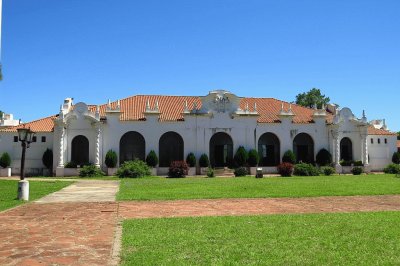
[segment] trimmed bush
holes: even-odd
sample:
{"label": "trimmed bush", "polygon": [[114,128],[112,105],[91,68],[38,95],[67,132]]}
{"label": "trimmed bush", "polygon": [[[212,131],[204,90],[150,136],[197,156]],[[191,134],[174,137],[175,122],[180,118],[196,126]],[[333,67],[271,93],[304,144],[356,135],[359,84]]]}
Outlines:
{"label": "trimmed bush", "polygon": [[240,146],[237,150],[234,156],[234,162],[236,167],[241,167],[246,166],[246,163],[248,159],[248,154],[244,147],[242,146]]}
{"label": "trimmed bush", "polygon": [[235,177],[246,176],[248,173],[246,168],[244,167],[239,167],[234,170]]}
{"label": "trimmed bush", "polygon": [[6,152],[4,152],[0,158],[0,165],[2,168],[6,168],[10,166],[11,164],[11,159],[10,155]]}
{"label": "trimmed bush", "polygon": [[105,159],[105,163],[108,168],[115,168],[117,164],[118,158],[116,152],[112,150],[109,150],[106,154]]}
{"label": "trimmed bush", "polygon": [[391,164],[390,164],[385,167],[383,171],[385,172],[383,173],[390,174],[400,174],[400,165],[398,164],[393,164],[395,163]]}
{"label": "trimmed bush", "polygon": [[282,158],[282,162],[284,163],[288,163],[292,164],[292,165],[296,163],[296,157],[292,150],[289,150],[285,152]]}
{"label": "trimmed bush", "polygon": [[285,162],[278,165],[277,168],[279,174],[284,177],[288,177],[292,176],[293,172],[293,164],[286,162]]}
{"label": "trimmed bush", "polygon": [[259,156],[258,152],[255,149],[251,149],[248,153],[248,158],[247,162],[250,167],[254,167],[258,165],[259,161]]}
{"label": "trimmed bush", "polygon": [[202,154],[199,159],[199,166],[202,167],[209,167],[209,165],[210,165],[208,156],[206,154]]}
{"label": "trimmed bush", "polygon": [[186,163],[187,163],[189,167],[195,167],[196,165],[196,158],[194,154],[193,153],[189,153],[186,158]]}
{"label": "trimmed bush", "polygon": [[214,169],[210,167],[209,167],[207,171],[207,177],[211,177],[209,178],[214,177],[215,177]]}
{"label": "trimmed bush", "polygon": [[140,160],[136,159],[133,161],[127,161],[122,164],[118,170],[116,174],[119,178],[138,178],[140,177],[149,176],[151,173],[149,166],[144,162]]}
{"label": "trimmed bush", "polygon": [[155,167],[158,165],[158,158],[154,150],[151,150],[148,155],[147,154],[146,161],[147,165],[154,168]]}
{"label": "trimmed bush", "polygon": [[341,160],[340,163],[341,166],[351,166],[353,163],[353,161],[349,161]]}
{"label": "trimmed bush", "polygon": [[350,171],[354,174],[352,175],[360,175],[364,172],[363,171],[362,167],[355,166],[357,167],[352,167],[354,168]]}
{"label": "trimmed bush", "polygon": [[335,168],[328,166],[323,167],[321,168],[321,172],[326,176],[329,176],[335,174],[336,172]]}
{"label": "trimmed bush", "polygon": [[364,166],[363,162],[361,161],[354,161],[353,164],[353,166]]}
{"label": "trimmed bush", "polygon": [[80,169],[79,176],[82,177],[95,177],[104,176],[105,174],[99,168],[94,165],[85,165]]}
{"label": "trimmed bush", "polygon": [[169,169],[168,176],[174,178],[178,178],[185,177],[188,173],[189,168],[185,161],[172,161],[170,166]]}
{"label": "trimmed bush", "polygon": [[400,152],[395,152],[392,157],[392,162],[396,164],[400,164]]}
{"label": "trimmed bush", "polygon": [[325,149],[322,149],[317,153],[316,158],[316,163],[320,166],[326,166],[331,164],[332,160],[332,156],[329,151]]}
{"label": "trimmed bush", "polygon": [[299,176],[319,176],[320,172],[319,172],[318,168],[317,168],[311,164],[303,163],[299,163],[301,164],[296,164],[294,167],[294,175]]}
{"label": "trimmed bush", "polygon": [[45,149],[47,150],[43,153],[42,160],[43,165],[48,169],[52,169],[53,165],[53,153],[51,149]]}
{"label": "trimmed bush", "polygon": [[67,168],[77,168],[77,164],[75,162],[71,161],[66,163],[65,163],[64,167]]}

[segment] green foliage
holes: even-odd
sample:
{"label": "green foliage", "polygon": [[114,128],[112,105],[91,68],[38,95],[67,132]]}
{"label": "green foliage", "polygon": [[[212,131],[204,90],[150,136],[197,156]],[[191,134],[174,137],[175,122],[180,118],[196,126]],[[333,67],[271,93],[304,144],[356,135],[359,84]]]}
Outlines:
{"label": "green foliage", "polygon": [[301,93],[296,96],[296,104],[306,107],[312,108],[316,103],[319,109],[320,108],[324,105],[328,104],[330,100],[330,98],[329,97],[325,97],[325,95],[322,95],[320,89],[318,89],[314,88],[309,91],[304,93]]}
{"label": "green foliage", "polygon": [[206,154],[202,154],[200,157],[199,162],[200,167],[209,167],[209,165],[210,165],[208,156]]}
{"label": "green foliage", "polygon": [[395,163],[387,165],[384,169],[384,172],[387,174],[400,174],[400,165],[398,164],[393,164]]}
{"label": "green foliage", "polygon": [[66,163],[65,163],[64,167],[67,168],[77,168],[77,164],[75,162],[71,161]]}
{"label": "green foliage", "polygon": [[53,153],[51,149],[46,149],[46,150],[43,155],[42,157],[42,161],[43,165],[48,169],[51,169],[53,166]]}
{"label": "green foliage", "polygon": [[106,154],[105,159],[105,163],[108,168],[115,168],[117,164],[118,158],[116,152],[112,150],[109,150]]}
{"label": "green foliage", "polygon": [[335,168],[328,166],[323,166],[325,167],[321,167],[321,171],[325,176],[329,176],[335,174],[336,172]]}
{"label": "green foliage", "polygon": [[215,177],[214,169],[210,167],[209,167],[207,171],[207,177],[211,177],[209,178],[214,177]]}
{"label": "green foliage", "polygon": [[80,177],[98,177],[106,175],[97,167],[98,166],[93,165],[85,165],[80,169],[79,174]]}
{"label": "green foliage", "polygon": [[353,164],[355,166],[364,166],[363,162],[361,161],[354,161]]}
{"label": "green foliage", "polygon": [[242,146],[240,146],[237,150],[235,155],[234,156],[234,162],[236,167],[241,167],[246,166],[246,163],[248,158],[248,154],[244,147]]}
{"label": "green foliage", "polygon": [[314,166],[311,164],[303,163],[299,163],[294,166],[294,175],[299,176],[319,176],[320,173],[318,168]]}
{"label": "green foliage", "polygon": [[172,161],[170,166],[169,168],[168,177],[177,178],[185,177],[188,173],[189,168],[185,161]]}
{"label": "green foliage", "polygon": [[361,175],[363,172],[363,168],[358,166],[354,167],[353,168],[351,171],[353,174],[354,175]]}
{"label": "green foliage", "polygon": [[398,132],[397,133],[397,140],[400,140],[400,131]]}
{"label": "green foliage", "polygon": [[292,176],[293,172],[293,164],[287,162],[283,162],[277,166],[278,173],[283,177],[288,177]]}
{"label": "green foliage", "polygon": [[[0,119],[2,117],[3,113],[0,109]],[[1,80],[1,79],[0,78],[0,80]]]}
{"label": "green foliage", "polygon": [[144,162],[140,160],[136,159],[133,161],[127,161],[122,164],[118,170],[116,174],[119,178],[138,178],[140,177],[149,176],[151,173],[149,166]]}
{"label": "green foliage", "polygon": [[245,168],[247,167],[239,167],[235,169],[234,172],[235,177],[246,176],[248,173],[247,169]]}
{"label": "green foliage", "polygon": [[331,164],[332,162],[332,156],[329,151],[325,149],[322,149],[317,153],[316,158],[316,163],[320,166],[326,166]]}
{"label": "green foliage", "polygon": [[248,161],[247,159],[248,164],[250,167],[254,167],[258,165],[259,161],[259,156],[258,152],[254,149],[251,149],[248,153]]}
{"label": "green foliage", "polygon": [[282,162],[285,163],[295,164],[296,162],[296,157],[293,151],[291,150],[287,150],[284,154],[282,158]]}
{"label": "green foliage", "polygon": [[189,167],[195,167],[196,165],[196,158],[194,154],[193,153],[189,153],[186,158],[186,163],[187,163]]}
{"label": "green foliage", "polygon": [[1,155],[0,160],[0,165],[2,168],[6,168],[10,166],[11,164],[11,159],[10,155],[6,152],[5,152]]}
{"label": "green foliage", "polygon": [[392,157],[392,162],[396,164],[400,164],[400,152],[395,152]]}
{"label": "green foliage", "polygon": [[348,161],[342,160],[339,162],[341,166],[351,166],[353,163],[353,161]]}
{"label": "green foliage", "polygon": [[146,158],[146,162],[148,166],[152,167],[156,167],[159,161],[158,162],[158,158],[154,150],[151,150],[147,156]]}

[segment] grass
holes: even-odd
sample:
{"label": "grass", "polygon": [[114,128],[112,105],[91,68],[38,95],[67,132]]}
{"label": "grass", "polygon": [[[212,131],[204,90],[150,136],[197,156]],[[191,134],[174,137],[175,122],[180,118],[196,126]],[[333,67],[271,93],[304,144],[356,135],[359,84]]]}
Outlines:
{"label": "grass", "polygon": [[367,213],[287,215],[226,217],[202,217],[126,220],[123,224],[122,255],[122,265],[400,265],[400,212],[373,212]]}
{"label": "grass", "polygon": [[193,199],[232,198],[255,198],[278,197],[302,197],[358,195],[371,195],[400,194],[400,178],[397,178],[393,175],[363,175],[359,176],[329,176],[307,177],[271,177],[259,179],[249,176],[245,177],[227,178],[203,178],[199,177],[179,178],[174,179],[161,177],[153,177],[133,179],[122,179],[120,185],[120,189],[116,199],[121,200],[160,200]]}
{"label": "grass", "polygon": [[[18,186],[18,181],[14,180],[0,180],[0,211],[22,204],[25,201],[20,201],[16,199]],[[40,198],[46,195],[59,190],[73,183],[74,182],[62,181],[29,181],[30,191],[30,201],[35,200]]]}
{"label": "grass", "polygon": [[29,177],[29,179],[52,179],[63,180],[67,179],[86,180],[120,180],[120,178],[116,176],[108,176],[90,177],[81,177],[77,176],[65,177],[59,177],[41,176],[36,176],[34,177]]}

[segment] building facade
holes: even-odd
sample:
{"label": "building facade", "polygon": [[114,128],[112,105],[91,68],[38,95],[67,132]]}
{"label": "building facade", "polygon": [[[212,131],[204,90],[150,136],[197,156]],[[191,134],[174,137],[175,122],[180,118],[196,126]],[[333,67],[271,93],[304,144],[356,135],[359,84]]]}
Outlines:
{"label": "building facade", "polygon": [[105,169],[104,159],[108,150],[114,150],[118,155],[119,163],[136,158],[144,160],[146,156],[151,150],[155,151],[159,158],[158,174],[166,174],[170,162],[174,160],[184,160],[191,151],[198,159],[202,153],[207,154],[213,167],[223,167],[229,165],[237,148],[241,145],[247,149],[257,149],[260,155],[260,164],[266,173],[276,172],[276,167],[281,161],[283,153],[288,150],[293,150],[298,161],[307,162],[314,162],[317,154],[321,149],[326,149],[332,154],[333,162],[341,172],[340,161],[362,161],[366,169],[378,172],[391,162],[392,154],[397,151],[396,134],[386,130],[386,125],[379,129],[368,122],[365,113],[358,119],[349,108],[336,109],[331,106],[320,109],[307,108],[270,98],[257,98],[239,97],[228,91],[216,90],[205,96],[179,96],[139,95],[101,105],[89,105],[82,102],[74,104],[71,98],[65,99],[58,114],[35,121],[0,129],[0,152],[8,152],[13,159],[12,172],[18,175],[19,169],[21,148],[16,134],[17,128],[25,126],[36,132],[36,138],[27,151],[26,167],[29,174],[41,174],[43,170],[42,155],[46,149],[53,149],[53,172],[59,176],[68,176],[65,166],[69,161],[79,165],[91,163]]}

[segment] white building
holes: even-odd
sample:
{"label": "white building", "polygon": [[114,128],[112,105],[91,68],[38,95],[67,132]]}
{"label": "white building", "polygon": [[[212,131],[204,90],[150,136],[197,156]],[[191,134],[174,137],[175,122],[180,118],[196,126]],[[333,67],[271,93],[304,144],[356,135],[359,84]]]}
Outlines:
{"label": "white building", "polygon": [[331,153],[338,170],[340,160],[362,161],[368,170],[378,171],[391,162],[392,154],[397,151],[396,134],[383,129],[376,128],[367,122],[365,114],[359,120],[348,107],[337,111],[331,108],[311,109],[270,98],[255,98],[239,97],[227,91],[218,90],[201,97],[182,96],[139,95],[97,106],[81,102],[74,104],[71,98],[66,99],[61,107],[59,114],[16,126],[7,127],[0,130],[0,153],[8,152],[13,159],[12,170],[14,174],[19,174],[21,148],[17,135],[17,128],[25,126],[36,132],[36,138],[27,151],[26,167],[29,174],[40,174],[43,170],[42,155],[47,148],[53,149],[54,173],[60,176],[66,175],[65,164],[73,160],[78,165],[92,163],[105,169],[104,160],[107,150],[115,150],[119,156],[119,163],[135,158],[143,159],[152,149],[159,156],[159,174],[165,174],[171,160],[184,160],[189,152],[193,152],[197,159],[204,153],[208,155],[213,166],[218,167],[227,165],[240,145],[248,149],[257,149],[261,155],[260,164],[266,172],[274,172],[284,152],[288,150],[294,150],[298,161],[315,162],[316,154],[322,149],[327,149]]}

